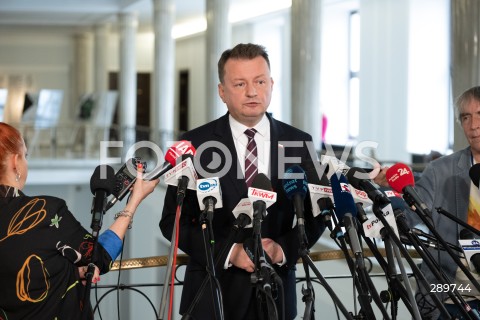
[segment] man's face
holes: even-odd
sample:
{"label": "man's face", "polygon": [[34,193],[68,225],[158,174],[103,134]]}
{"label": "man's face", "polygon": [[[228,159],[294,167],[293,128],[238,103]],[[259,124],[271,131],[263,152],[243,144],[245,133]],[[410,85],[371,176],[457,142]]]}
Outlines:
{"label": "man's face", "polygon": [[480,102],[472,99],[468,103],[464,104],[463,109],[460,114],[460,119],[463,130],[466,137],[471,147],[473,153],[480,156]]}
{"label": "man's face", "polygon": [[246,59],[229,59],[226,63],[224,69],[224,82],[218,85],[219,94],[222,100],[227,106],[228,110],[234,119],[247,126],[252,127],[259,122],[270,104],[273,85],[273,81],[270,75],[270,71],[267,63],[263,57],[260,56],[250,60]]}

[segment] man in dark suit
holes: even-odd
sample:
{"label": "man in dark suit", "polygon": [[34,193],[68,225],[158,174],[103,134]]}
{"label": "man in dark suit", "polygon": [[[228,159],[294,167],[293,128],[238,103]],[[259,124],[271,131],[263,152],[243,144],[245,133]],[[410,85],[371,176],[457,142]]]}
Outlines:
{"label": "man in dark suit", "polygon": [[[301,245],[298,234],[292,201],[288,200],[282,186],[283,173],[292,165],[317,158],[311,136],[291,126],[276,120],[266,113],[271,99],[273,80],[270,75],[270,63],[264,47],[253,44],[240,44],[223,53],[218,63],[219,80],[218,91],[223,102],[227,105],[228,113],[220,118],[184,134],[181,140],[189,140],[197,150],[196,168],[200,176],[205,176],[214,162],[218,160],[229,168],[226,174],[213,172],[211,176],[219,176],[222,193],[223,208],[215,210],[212,226],[215,243],[213,251],[217,263],[216,276],[221,288],[223,304],[224,318],[229,320],[260,319],[270,317],[263,303],[257,303],[257,290],[251,279],[256,267],[245,251],[246,243],[252,240],[252,228],[245,228],[235,233],[233,241],[229,243],[229,237],[233,232],[235,217],[232,211],[242,198],[246,198],[253,177],[260,172],[268,176],[277,195],[277,201],[267,209],[267,214],[261,224],[261,243],[266,256],[271,260],[271,265],[282,281],[274,295],[279,320],[284,312],[285,319],[294,319],[297,313],[295,271]],[[180,309],[182,315],[189,309],[206,275],[207,257],[205,252],[201,227],[199,221],[201,214],[195,190],[187,190],[180,219],[178,245],[190,258],[186,269]],[[167,239],[171,239],[176,213],[176,187],[168,186],[160,226],[162,233]],[[312,215],[308,196],[305,205],[305,227],[309,248],[317,241],[324,229],[323,223]],[[214,300],[209,285],[190,315],[195,319],[214,319]],[[255,129],[252,139],[243,132],[248,129]],[[254,148],[250,148],[253,140]]]}

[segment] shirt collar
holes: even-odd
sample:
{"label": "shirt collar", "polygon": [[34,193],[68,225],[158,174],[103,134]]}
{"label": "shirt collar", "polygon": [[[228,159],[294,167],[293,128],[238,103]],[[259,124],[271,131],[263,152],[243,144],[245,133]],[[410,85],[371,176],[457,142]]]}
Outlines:
{"label": "shirt collar", "polygon": [[[229,116],[229,121],[232,132],[232,134],[234,139],[238,139],[240,136],[244,134],[245,130],[249,128],[243,124],[234,119],[230,113]],[[269,129],[269,121],[266,115],[264,114],[261,120],[253,127],[257,132],[259,134],[264,137],[266,137]]]}

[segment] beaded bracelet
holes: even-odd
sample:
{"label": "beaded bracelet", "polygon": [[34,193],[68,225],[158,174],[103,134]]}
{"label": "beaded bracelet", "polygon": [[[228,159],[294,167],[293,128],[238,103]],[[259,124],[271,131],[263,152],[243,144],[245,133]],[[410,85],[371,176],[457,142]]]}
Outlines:
{"label": "beaded bracelet", "polygon": [[125,209],[115,214],[114,218],[115,220],[119,217],[129,217],[130,219],[129,226],[128,224],[128,229],[130,229],[132,228],[133,218],[133,213],[128,210],[125,210]]}

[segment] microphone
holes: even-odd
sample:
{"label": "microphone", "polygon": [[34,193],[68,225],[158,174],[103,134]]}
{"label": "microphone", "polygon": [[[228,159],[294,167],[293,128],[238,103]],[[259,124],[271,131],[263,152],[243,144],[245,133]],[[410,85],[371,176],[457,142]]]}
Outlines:
{"label": "microphone", "polygon": [[177,186],[177,204],[181,204],[185,196],[186,189],[196,190],[196,181],[198,177],[196,172],[192,161],[193,157],[191,154],[184,154],[177,159],[177,165],[170,170],[165,174],[165,184],[170,185]]}
{"label": "microphone", "polygon": [[355,203],[351,194],[348,183],[344,175],[340,173],[337,173],[332,175],[330,179],[335,206],[338,220],[343,222],[348,235],[351,248],[357,259],[362,259],[362,250],[353,218],[357,213]]}
{"label": "microphone", "polygon": [[419,196],[417,192],[414,188],[414,177],[412,172],[408,166],[402,163],[397,163],[391,167],[387,169],[386,173],[386,177],[389,184],[394,190],[400,193],[403,192],[403,196],[409,205],[413,205],[423,213],[431,216],[430,211],[427,206],[424,202]]}
{"label": "microphone", "polygon": [[272,188],[271,183],[267,176],[262,173],[260,173],[253,179],[251,187],[248,188],[248,199],[251,201],[253,209],[253,231],[254,235],[260,235],[261,222],[267,213],[266,209],[276,202],[277,196],[276,192],[270,191]]}
{"label": "microphone", "polygon": [[[389,189],[380,186],[379,192],[383,193],[387,198],[388,203],[381,209],[382,215],[398,237],[399,233],[398,232],[397,221],[403,218],[404,226],[408,229],[408,224],[404,215],[404,211],[406,208],[406,204],[399,194]],[[382,238],[381,232],[384,227],[384,225],[380,219],[374,216],[367,220],[362,223],[363,230],[365,235],[371,238]]]}
{"label": "microphone", "polygon": [[253,209],[252,202],[247,198],[242,198],[233,210],[232,213],[233,213],[236,220],[234,224],[235,224],[242,228],[251,228],[252,226],[253,214]]}
{"label": "microphone", "polygon": [[324,155],[321,156],[321,161],[322,165],[326,165],[326,169],[327,173],[326,174],[328,179],[332,179],[331,178],[332,175],[338,172],[343,173],[341,174],[346,175],[350,168],[348,165],[343,162],[339,160],[334,156]]}
{"label": "microphone", "polygon": [[468,262],[470,270],[474,270],[478,273],[480,273],[480,239],[476,238],[476,237],[470,230],[466,229],[462,229],[460,232],[460,237],[459,242],[461,246],[464,253],[465,257]]}
{"label": "microphone", "polygon": [[[312,162],[310,162],[305,164],[306,172],[305,170],[306,177],[308,181],[308,190],[309,190],[312,207],[312,213],[315,218],[320,214],[324,214],[323,210],[320,205],[321,198],[322,199],[328,198],[331,199],[333,198],[332,192],[329,181],[325,173],[326,170],[328,170],[328,165],[321,165],[321,179],[319,179],[319,176],[316,171]],[[324,220],[331,220],[331,215],[327,218]],[[323,200],[322,203],[326,203]]]}
{"label": "microphone", "polygon": [[252,182],[252,186],[248,188],[248,198],[252,203],[253,208],[254,218],[260,213],[263,218],[266,214],[266,209],[276,202],[277,197],[277,193],[272,191],[271,182],[265,174],[261,173],[256,176]]}
{"label": "microphone", "polygon": [[472,181],[477,188],[479,188],[480,174],[480,163],[473,164],[469,171],[469,175]]}
{"label": "microphone", "polygon": [[91,227],[93,231],[92,235],[96,238],[102,226],[102,220],[105,213],[105,209],[106,201],[107,197],[112,193],[115,187],[115,176],[114,169],[107,165],[98,165],[92,175],[90,181],[90,187],[91,191],[94,196],[91,209],[92,217]]}
{"label": "microphone", "polygon": [[194,156],[196,151],[192,144],[189,141],[184,140],[177,142],[170,147],[165,155],[165,162],[160,166],[155,167],[152,171],[144,175],[144,180],[154,180],[160,177],[175,166],[178,158],[183,155],[190,155]]}
{"label": "microphone", "polygon": [[[177,142],[170,147],[165,155],[165,162],[161,166],[157,166],[150,172],[145,174],[143,178],[145,180],[154,180],[158,178],[164,174],[172,168],[176,163],[176,159],[185,154],[189,154],[194,155],[196,150],[191,144],[191,143],[185,140]],[[106,211],[110,209],[117,201],[121,201],[124,197],[124,196],[130,192],[130,188],[125,188],[124,192],[121,193],[117,196],[114,195],[108,202],[106,207]],[[136,180],[136,176],[132,176],[131,178],[130,187]]]}
{"label": "microphone", "polygon": [[369,174],[362,168],[352,167],[348,171],[346,176],[348,180],[353,187],[357,189],[365,191],[367,195],[373,202],[377,204],[384,205],[389,203],[389,201],[385,194],[384,194],[371,182]]}
{"label": "microphone", "polygon": [[207,218],[211,219],[216,208],[223,208],[222,194],[220,186],[220,182],[218,177],[210,177],[212,178],[197,179],[197,198],[199,203],[200,209],[206,211]]}
{"label": "microphone", "polygon": [[293,200],[294,209],[296,214],[300,241],[301,243],[306,244],[307,240],[305,229],[304,202],[306,194],[308,190],[308,185],[305,172],[301,167],[297,165],[293,165],[286,170],[283,181],[283,187],[287,197],[289,200]]}

